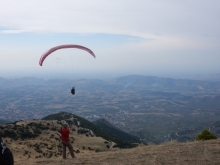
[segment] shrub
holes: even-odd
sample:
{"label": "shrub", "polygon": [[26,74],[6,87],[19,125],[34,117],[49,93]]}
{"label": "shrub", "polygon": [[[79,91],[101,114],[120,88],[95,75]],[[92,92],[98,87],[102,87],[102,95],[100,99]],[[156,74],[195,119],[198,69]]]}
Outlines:
{"label": "shrub", "polygon": [[95,152],[100,152],[101,150],[100,149],[96,149]]}
{"label": "shrub", "polygon": [[205,130],[201,132],[196,138],[197,141],[203,140],[201,141],[206,140],[217,139],[217,137],[213,134],[207,130]]}

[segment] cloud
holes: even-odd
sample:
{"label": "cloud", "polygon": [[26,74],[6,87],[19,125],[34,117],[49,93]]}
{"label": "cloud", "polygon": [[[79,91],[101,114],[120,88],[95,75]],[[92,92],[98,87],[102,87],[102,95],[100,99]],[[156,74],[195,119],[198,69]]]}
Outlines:
{"label": "cloud", "polygon": [[[40,0],[22,0],[18,1],[10,0],[2,0],[0,3],[1,6],[5,6],[1,9],[0,26],[7,28],[12,28],[6,30],[17,30],[21,32],[28,31],[62,32],[83,33],[110,33],[117,34],[122,33],[126,34],[135,33],[170,33],[187,32],[187,30],[204,30],[203,26],[207,23],[217,25],[216,21],[218,17],[216,13],[216,5],[220,3],[217,1],[209,1],[208,3],[196,0],[192,2],[192,1],[177,2],[169,0],[165,1],[157,0],[153,1],[145,0],[114,0],[110,1],[104,0],[100,1],[94,0],[95,1],[81,0],[82,1],[74,0],[46,0],[48,1]],[[207,30],[211,29],[206,25]],[[205,13],[206,10],[210,13]]]}
{"label": "cloud", "polygon": [[[96,0],[92,1],[84,0],[62,0],[64,1],[56,0],[21,0],[17,1],[11,0],[2,0],[0,3],[1,8],[0,25],[1,28],[0,32],[5,34],[10,33],[25,33],[29,32],[44,33],[77,33],[86,34],[93,33],[123,34],[125,35],[136,36],[148,39],[153,39],[152,46],[156,43],[161,43],[159,47],[168,46],[165,48],[174,47],[179,47],[180,45],[191,46],[195,45],[201,39],[205,39],[198,36],[205,34],[210,35],[219,36],[220,24],[218,20],[219,12],[217,5],[220,5],[220,2],[216,0],[212,0],[208,2],[196,0],[194,1],[178,1],[168,0],[164,1],[158,0],[153,1],[145,0],[111,0],[113,1],[103,0],[100,1]],[[191,39],[196,42],[192,44],[186,44],[186,39],[189,43]]]}
{"label": "cloud", "polygon": [[[149,66],[160,67],[172,65],[175,63],[172,59],[176,59],[176,66],[182,62],[175,58],[178,53],[179,59],[184,59],[182,64],[183,68],[190,62],[190,57],[195,58],[205,56],[201,63],[208,68],[212,64],[204,64],[211,55],[213,60],[208,63],[215,63],[216,67],[218,59],[215,54],[219,54],[220,26],[219,18],[220,12],[219,8],[220,4],[220,0],[211,0],[207,1],[203,0],[187,0],[183,1],[177,0],[101,0],[38,0],[0,0],[1,9],[0,20],[0,42],[2,47],[1,54],[14,56],[24,53],[21,57],[32,62],[26,64],[28,68],[36,61],[29,56],[30,53],[23,51],[27,44],[31,52],[40,49],[33,55],[37,55],[51,46],[63,43],[75,42],[89,45],[97,52],[99,56],[96,61],[99,69],[108,67],[109,69],[113,66],[107,63],[109,61],[119,68],[140,67]],[[5,65],[9,66],[7,61],[11,59],[5,58]],[[150,54],[154,56],[149,61]],[[81,34],[81,38],[76,36]],[[198,61],[194,61],[195,66]],[[136,66],[133,62],[136,61]],[[17,51],[11,52],[13,50]]]}

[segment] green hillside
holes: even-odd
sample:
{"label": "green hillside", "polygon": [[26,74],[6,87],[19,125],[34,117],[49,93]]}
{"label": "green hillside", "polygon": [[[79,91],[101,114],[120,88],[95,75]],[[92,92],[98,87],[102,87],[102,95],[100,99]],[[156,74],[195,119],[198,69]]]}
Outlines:
{"label": "green hillside", "polygon": [[11,122],[7,120],[4,120],[0,119],[0,124],[6,124]]}
{"label": "green hillside", "polygon": [[[64,120],[70,125],[75,125],[79,127],[81,127],[92,130],[95,135],[103,138],[109,141],[112,141],[116,143],[115,147],[124,148],[130,148],[135,147],[138,145],[136,144],[132,144],[133,142],[137,143],[141,142],[138,139],[139,138],[135,138],[132,141],[131,139],[131,135],[127,134],[130,137],[130,140],[128,140],[129,138],[125,137],[125,133],[121,132],[118,130],[117,133],[118,135],[120,134],[122,135],[118,136],[114,133],[116,132],[116,129],[112,129],[112,133],[110,129],[106,130],[100,126],[98,126],[98,125],[88,121],[76,115],[69,113],[64,112],[60,112],[60,113],[49,115],[43,118],[42,120]],[[73,118],[76,120],[71,120],[69,119]]]}
{"label": "green hillside", "polygon": [[104,119],[99,119],[93,122],[93,123],[99,127],[103,128],[102,129],[107,131],[113,134],[119,138],[120,138],[132,143],[141,143],[141,140],[137,137],[125,132],[121,130],[116,127],[115,127],[110,123],[106,120]]}

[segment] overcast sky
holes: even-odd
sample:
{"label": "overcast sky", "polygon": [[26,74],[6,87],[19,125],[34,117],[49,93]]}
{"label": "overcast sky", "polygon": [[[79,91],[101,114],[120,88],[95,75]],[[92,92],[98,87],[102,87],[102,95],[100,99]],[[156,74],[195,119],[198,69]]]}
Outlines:
{"label": "overcast sky", "polygon": [[[220,73],[220,0],[214,0],[110,0],[35,0],[0,0],[0,21],[0,78],[6,75],[28,76],[37,76],[57,70],[61,70],[65,73],[73,71],[76,74],[80,73],[93,75],[106,75],[111,73],[115,73],[123,75],[130,74],[155,75],[156,76],[174,74],[199,74]],[[43,66],[39,66],[38,62],[42,54],[50,48],[62,44],[76,44],[85,46],[89,48],[95,53],[97,58],[95,59],[86,52],[70,49],[55,52],[53,57],[47,58]]]}

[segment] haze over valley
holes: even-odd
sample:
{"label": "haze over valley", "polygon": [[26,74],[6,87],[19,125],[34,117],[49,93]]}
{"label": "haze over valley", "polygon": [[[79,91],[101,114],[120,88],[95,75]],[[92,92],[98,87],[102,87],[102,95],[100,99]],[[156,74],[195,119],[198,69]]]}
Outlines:
{"label": "haze over valley", "polygon": [[[27,78],[8,79],[0,78],[0,89],[1,97],[0,106],[0,120],[14,121],[36,119],[40,119],[48,115],[63,111],[78,115],[90,121],[94,121],[100,118],[104,118],[115,126],[133,135],[137,136],[144,142],[160,143],[176,139],[179,141],[191,141],[195,139],[196,135],[204,129],[208,129],[220,137],[220,126],[219,122],[220,110],[220,83],[217,81],[206,81],[183,79],[176,79],[148,76],[131,75],[108,80],[90,79],[79,79],[75,80],[53,79],[45,80],[45,79],[26,77]],[[76,95],[71,95],[69,87],[73,84],[76,85]]]}

